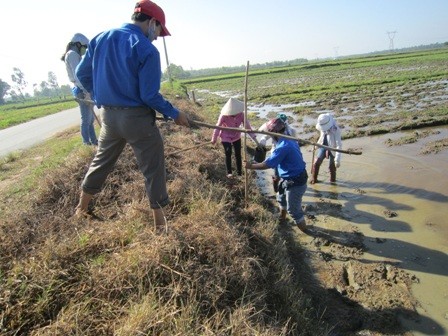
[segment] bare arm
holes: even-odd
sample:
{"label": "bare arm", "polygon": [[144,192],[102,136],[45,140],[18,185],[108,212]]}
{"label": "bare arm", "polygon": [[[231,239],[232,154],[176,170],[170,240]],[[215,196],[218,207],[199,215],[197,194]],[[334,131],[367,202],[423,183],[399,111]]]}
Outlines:
{"label": "bare arm", "polygon": [[266,165],[266,163],[265,162],[257,163],[253,163],[245,161],[245,166],[247,169],[258,170],[263,170],[270,169],[270,167]]}

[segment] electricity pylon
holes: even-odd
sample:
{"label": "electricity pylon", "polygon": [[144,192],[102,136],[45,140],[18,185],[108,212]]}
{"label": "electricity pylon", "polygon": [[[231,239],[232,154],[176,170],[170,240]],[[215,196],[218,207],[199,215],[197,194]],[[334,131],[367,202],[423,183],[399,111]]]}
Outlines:
{"label": "electricity pylon", "polygon": [[393,31],[389,32],[389,31],[387,32],[389,39],[390,43],[389,44],[389,50],[393,51],[394,49],[394,39],[395,35],[397,32],[398,31]]}

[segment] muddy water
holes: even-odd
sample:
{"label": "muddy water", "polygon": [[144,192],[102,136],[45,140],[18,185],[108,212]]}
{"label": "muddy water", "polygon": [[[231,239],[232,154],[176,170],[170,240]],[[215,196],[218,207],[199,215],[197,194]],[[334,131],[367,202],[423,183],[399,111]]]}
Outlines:
{"label": "muddy water", "polygon": [[[343,216],[333,220],[352,223],[364,234],[367,250],[363,256],[366,261],[378,261],[391,263],[416,276],[420,281],[411,288],[420,305],[418,311],[422,318],[418,321],[403,319],[403,323],[415,335],[448,335],[448,150],[436,154],[424,155],[418,154],[425,143],[448,137],[448,128],[436,128],[442,133],[420,140],[415,144],[392,147],[386,147],[385,142],[388,138],[395,139],[405,134],[397,134],[347,140],[343,142],[344,148],[362,148],[363,155],[359,156],[343,155],[341,166],[338,170],[337,185],[329,184],[328,160],[324,161],[319,177],[323,182],[309,187],[304,198],[304,204],[316,202],[319,197],[329,198],[341,203]],[[259,176],[259,184],[264,193],[272,195],[270,182],[265,176],[273,173],[267,172]],[[312,158],[312,148],[301,149],[309,172]]]}

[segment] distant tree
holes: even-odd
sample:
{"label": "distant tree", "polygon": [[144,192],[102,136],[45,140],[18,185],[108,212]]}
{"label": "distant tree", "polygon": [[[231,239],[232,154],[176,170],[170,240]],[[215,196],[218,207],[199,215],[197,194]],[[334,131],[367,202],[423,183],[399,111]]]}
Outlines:
{"label": "distant tree", "polygon": [[52,92],[52,95],[55,96],[59,96],[60,92],[60,88],[58,83],[56,75],[51,71],[49,72],[48,73],[48,86]]}
{"label": "distant tree", "polygon": [[17,91],[19,97],[20,96],[24,101],[25,97],[24,92],[27,86],[27,82],[26,82],[24,73],[18,68],[13,67],[13,73],[11,76],[12,81],[15,83],[14,87]]}
{"label": "distant tree", "polygon": [[6,82],[0,79],[0,105],[3,105],[5,103],[4,98],[4,96],[9,92],[7,91],[11,89],[11,86]]}
{"label": "distant tree", "polygon": [[40,95],[43,97],[51,97],[51,90],[48,82],[44,81],[42,81],[39,85],[40,91]]}
{"label": "distant tree", "polygon": [[184,70],[182,66],[179,66],[174,64],[170,64],[168,68],[164,71],[162,79],[163,77],[164,81],[169,79],[169,75],[171,75],[171,79],[183,79],[190,78],[191,74],[187,71]]}
{"label": "distant tree", "polygon": [[63,96],[65,98],[72,95],[72,93],[70,85],[63,85],[60,87],[61,93]]}
{"label": "distant tree", "polygon": [[14,89],[12,89],[8,92],[11,97],[11,100],[15,102],[19,101],[20,97]]}
{"label": "distant tree", "polygon": [[38,84],[37,83],[33,83],[33,89],[34,97],[36,97],[38,102],[39,102],[40,94],[40,92],[38,88]]}

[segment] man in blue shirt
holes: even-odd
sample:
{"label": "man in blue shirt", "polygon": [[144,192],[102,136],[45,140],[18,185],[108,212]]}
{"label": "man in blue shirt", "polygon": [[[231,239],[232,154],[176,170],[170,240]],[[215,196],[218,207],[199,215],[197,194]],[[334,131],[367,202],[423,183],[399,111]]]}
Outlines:
{"label": "man in blue shirt", "polygon": [[107,176],[112,170],[126,143],[130,144],[136,156],[139,168],[145,178],[146,191],[152,208],[155,227],[165,225],[165,218],[162,208],[169,203],[166,185],[163,141],[155,121],[157,111],[174,120],[176,124],[188,127],[189,123],[187,115],[177,109],[160,94],[161,69],[159,52],[152,43],[157,37],[171,35],[165,25],[165,16],[163,10],[150,0],[140,0],[135,6],[131,24],[126,24],[119,28],[103,32],[91,40],[86,53],[76,70],[76,75],[83,86],[91,95],[97,106],[104,107],[98,150],[83,181],[80,200],[76,210],[77,217],[87,214],[89,204],[94,194],[99,193]]}
{"label": "man in blue shirt", "polygon": [[[303,210],[302,209],[302,199],[307,187],[307,174],[305,165],[299,145],[297,141],[280,137],[274,137],[276,145],[270,156],[261,163],[254,163],[246,162],[246,168],[257,170],[273,169],[277,168],[280,179],[277,197],[281,212],[281,219],[284,220],[287,212],[291,216],[300,230],[306,232],[306,224]],[[282,119],[278,117],[269,121],[266,125],[267,131],[280,134],[285,134],[286,124]]]}

